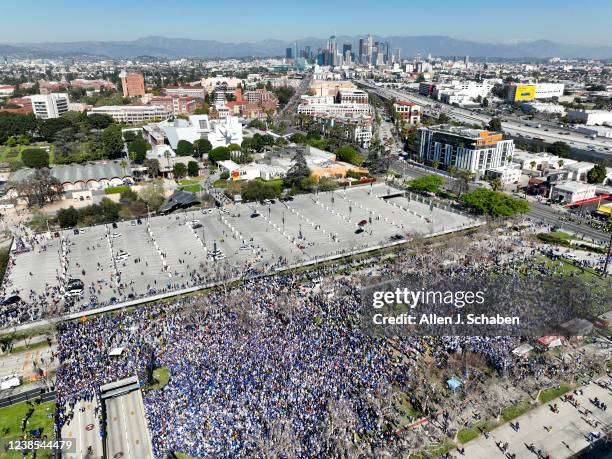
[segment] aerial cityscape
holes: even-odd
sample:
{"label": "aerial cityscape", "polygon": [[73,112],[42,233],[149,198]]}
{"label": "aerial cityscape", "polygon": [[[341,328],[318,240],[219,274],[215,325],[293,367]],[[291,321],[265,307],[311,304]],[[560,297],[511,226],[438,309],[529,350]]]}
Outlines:
{"label": "aerial cityscape", "polygon": [[519,459],[612,458],[612,318],[612,15],[612,4],[595,0],[578,5],[562,0],[516,6],[473,0],[437,3],[337,1],[235,3],[117,1],[49,4],[34,0],[4,5],[0,38],[0,458],[106,459],[293,458]]}

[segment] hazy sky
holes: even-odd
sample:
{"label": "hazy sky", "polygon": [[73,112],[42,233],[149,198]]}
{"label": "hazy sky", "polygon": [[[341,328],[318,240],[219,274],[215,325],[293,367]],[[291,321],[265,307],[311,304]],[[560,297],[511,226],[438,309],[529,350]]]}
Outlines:
{"label": "hazy sky", "polygon": [[129,40],[152,35],[225,41],[251,41],[269,38],[292,40],[311,36],[324,38],[334,33],[338,35],[358,35],[370,32],[379,35],[442,35],[482,42],[507,43],[523,40],[547,39],[559,42],[589,45],[612,45],[612,0],[538,0],[511,2],[492,0],[294,0],[103,0],[9,0],[1,2],[2,19],[0,29],[0,43],[96,40]]}

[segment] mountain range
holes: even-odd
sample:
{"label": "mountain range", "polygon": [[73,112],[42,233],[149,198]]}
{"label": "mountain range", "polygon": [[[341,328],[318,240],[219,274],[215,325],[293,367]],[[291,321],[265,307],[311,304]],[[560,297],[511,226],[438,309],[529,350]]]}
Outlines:
{"label": "mountain range", "polygon": [[[286,48],[292,46],[293,42],[271,39],[252,42],[243,42],[233,43],[210,40],[200,40],[152,36],[129,41],[88,41],[66,42],[21,43],[0,44],[0,55],[16,55],[38,57],[80,56],[85,55],[112,58],[132,58],[140,56],[150,56],[160,58],[197,57],[202,58],[253,57],[263,57],[284,56]],[[418,54],[450,57],[467,55],[476,58],[496,58],[511,59],[530,58],[541,59],[553,57],[568,58],[588,58],[607,59],[612,58],[612,46],[590,46],[563,44],[545,40],[528,41],[511,44],[482,43],[443,36],[373,36],[374,41],[388,41],[391,49],[400,48],[403,57],[410,57]],[[300,50],[309,45],[314,52],[327,44],[327,39],[309,37],[296,41]],[[360,36],[337,36],[336,40],[340,49],[344,43],[350,44],[355,52]]]}

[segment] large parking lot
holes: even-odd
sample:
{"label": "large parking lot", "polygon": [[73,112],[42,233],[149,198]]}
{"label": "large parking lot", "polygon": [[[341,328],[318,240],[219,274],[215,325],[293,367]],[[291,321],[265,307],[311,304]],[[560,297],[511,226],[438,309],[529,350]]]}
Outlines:
{"label": "large parking lot", "polygon": [[66,308],[73,311],[96,305],[102,305],[167,291],[216,282],[245,275],[282,269],[290,265],[315,261],[396,242],[415,234],[431,234],[462,229],[476,222],[469,217],[420,202],[398,190],[382,184],[297,196],[292,201],[239,204],[214,209],[185,212],[134,221],[85,228],[79,231],[65,230],[57,237],[38,236],[40,241],[31,251],[15,255],[15,263],[10,272],[11,291],[16,290],[22,298],[33,302],[45,298],[63,304],[68,279],[80,279],[84,285],[84,294],[71,298],[74,304]]}

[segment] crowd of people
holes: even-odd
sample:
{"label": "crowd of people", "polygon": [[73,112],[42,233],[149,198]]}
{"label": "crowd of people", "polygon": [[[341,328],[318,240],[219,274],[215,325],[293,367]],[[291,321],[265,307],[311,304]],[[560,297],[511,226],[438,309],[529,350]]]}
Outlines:
{"label": "crowd of people", "polygon": [[[80,322],[62,324],[58,337],[61,365],[57,373],[58,428],[79,399],[93,397],[101,384],[137,374],[142,381],[150,381],[149,368],[167,367],[171,380],[161,389],[144,391],[144,404],[156,458],[175,450],[194,456],[240,457],[280,445],[292,449],[297,457],[333,455],[343,448],[362,448],[365,452],[397,447],[402,424],[394,404],[390,409],[381,402],[393,387],[426,415],[450,406],[450,392],[427,381],[422,363],[425,359],[442,372],[456,355],[475,355],[493,371],[518,384],[529,379],[560,378],[572,374],[578,365],[553,361],[546,357],[524,358],[511,353],[523,341],[518,337],[403,337],[392,340],[367,334],[359,325],[360,290],[357,276],[337,276],[337,270],[358,269],[362,276],[390,276],[403,265],[415,270],[431,268],[432,247],[416,253],[402,254],[389,263],[385,255],[353,262],[354,266],[338,264],[300,274],[285,274],[247,280],[234,290],[218,290],[199,298],[150,306]],[[443,268],[448,272],[466,272],[494,266],[507,273],[518,259],[501,246],[482,245],[492,252],[480,256],[480,262],[470,269],[461,260]],[[459,409],[446,417],[444,431],[463,422]],[[121,356],[108,356],[110,348],[124,347]],[[334,280],[320,280],[334,272]]]}

